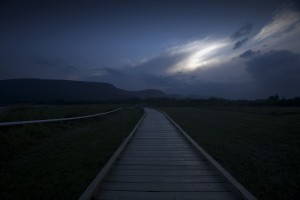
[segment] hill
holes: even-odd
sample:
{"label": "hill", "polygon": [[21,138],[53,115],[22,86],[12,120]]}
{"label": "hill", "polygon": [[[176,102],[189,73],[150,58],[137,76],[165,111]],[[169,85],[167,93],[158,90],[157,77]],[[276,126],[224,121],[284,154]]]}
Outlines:
{"label": "hill", "polygon": [[55,80],[33,79],[11,79],[9,80],[0,80],[0,102],[4,103],[25,102],[47,102],[64,101],[68,102],[85,101],[97,101],[118,100],[132,98],[136,97],[140,98],[159,97],[164,97],[166,96],[162,91],[158,90],[152,89],[137,91],[128,91],[118,88],[111,84],[98,82],[68,81],[70,80]]}

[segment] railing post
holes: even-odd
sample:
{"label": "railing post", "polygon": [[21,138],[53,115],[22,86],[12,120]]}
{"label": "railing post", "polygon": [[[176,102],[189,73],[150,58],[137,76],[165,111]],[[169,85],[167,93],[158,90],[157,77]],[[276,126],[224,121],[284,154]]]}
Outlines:
{"label": "railing post", "polygon": [[122,107],[121,115],[121,119],[122,133],[122,143],[125,139],[125,119],[126,121],[125,117],[126,119],[125,113],[126,115],[125,110],[126,109],[125,106]]}

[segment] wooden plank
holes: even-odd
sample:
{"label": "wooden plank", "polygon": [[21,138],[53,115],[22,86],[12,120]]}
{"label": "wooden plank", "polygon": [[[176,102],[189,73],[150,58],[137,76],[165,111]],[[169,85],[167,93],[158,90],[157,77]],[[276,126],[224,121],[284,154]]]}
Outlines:
{"label": "wooden plank", "polygon": [[193,176],[195,175],[187,176],[136,176],[138,175],[130,176],[111,175],[106,177],[105,182],[113,182],[132,183],[166,183],[166,182],[170,183],[174,182],[179,183],[224,183],[225,181],[224,177],[218,176]]}
{"label": "wooden plank", "polygon": [[[162,150],[160,151],[156,151],[156,153],[160,153],[169,154],[167,153],[172,154],[186,154],[191,153],[191,151],[185,150],[186,151],[175,150],[177,151],[173,150],[174,151],[170,150],[166,150],[162,151]],[[151,150],[141,150],[137,152],[148,154],[155,153],[155,151]],[[125,151],[131,153],[136,153],[136,151],[129,150]]]}
{"label": "wooden plank", "polygon": [[183,140],[179,137],[174,137],[166,136],[160,135],[162,136],[153,136],[149,137],[151,136],[144,137],[146,136],[140,137],[136,137],[137,140],[142,139],[149,141],[154,141],[158,140],[161,141],[165,140],[169,141],[173,141],[176,140],[174,141],[179,140],[179,141]]}
{"label": "wooden plank", "polygon": [[187,150],[193,149],[192,147],[184,145],[167,145],[169,146],[165,145],[157,145],[154,144],[150,145],[129,145],[131,146],[127,148],[130,149],[142,149],[140,148],[149,149],[160,149],[158,148],[167,149],[174,149],[178,148],[178,150],[185,149],[189,149]]}
{"label": "wooden plank", "polygon": [[138,140],[132,141],[133,146],[146,146],[144,147],[151,146],[165,146],[163,145],[170,146],[175,146],[173,147],[180,146],[186,146],[191,148],[192,147],[181,141],[176,142],[178,141],[174,140],[155,140],[149,139],[149,141],[148,139],[146,143],[145,140]]}
{"label": "wooden plank", "polygon": [[136,133],[139,135],[149,136],[156,135],[160,135],[162,134],[176,136],[180,136],[180,134],[178,134],[176,128],[174,127],[171,129],[165,129],[157,127],[158,128],[152,129],[146,129],[148,130],[143,129],[145,130],[139,129],[140,130]]}
{"label": "wooden plank", "polygon": [[159,142],[157,141],[166,142],[181,141],[183,140],[177,137],[162,137],[154,138],[150,138],[139,136],[140,137],[135,137],[135,139],[133,140],[144,141],[151,142],[155,141]]}
{"label": "wooden plank", "polygon": [[164,141],[160,141],[160,140],[155,142],[144,140],[146,141],[139,141],[134,139],[130,142],[132,142],[132,145],[185,145],[189,146],[186,142],[181,140],[179,142],[173,143],[175,142]]}
{"label": "wooden plank", "polygon": [[149,139],[141,139],[135,138],[135,140],[131,142],[136,142],[136,141],[140,142],[144,142],[146,141],[153,144],[158,143],[167,143],[165,142],[169,143],[173,143],[174,144],[183,142],[181,141],[183,140],[179,140],[163,139],[155,139],[157,140]]}
{"label": "wooden plank", "polygon": [[211,166],[206,163],[204,163],[200,165],[193,165],[189,166],[183,165],[122,165],[116,164],[113,169],[116,170],[154,170],[167,170],[171,171],[182,170],[194,170],[213,169],[212,166]]}
{"label": "wooden plank", "polygon": [[149,144],[151,143],[146,144],[134,143],[129,147],[132,148],[152,148],[150,147],[155,148],[161,148],[159,147],[168,148],[175,148],[173,147],[180,148],[180,147],[189,148],[190,150],[191,147],[185,144],[175,144],[173,145],[169,143],[170,144],[154,144],[156,143]]}
{"label": "wooden plank", "polygon": [[149,155],[157,156],[160,155],[166,155],[175,156],[182,153],[183,154],[188,155],[192,155],[190,156],[195,155],[191,152],[187,151],[182,152],[184,151],[165,151],[167,150],[163,151],[153,151],[147,150],[149,151],[144,151],[140,150],[142,151],[128,151],[122,155],[128,154],[129,155],[145,155],[145,157]]}
{"label": "wooden plank", "polygon": [[134,146],[127,148],[126,147],[126,151],[132,151],[136,149],[137,150],[143,149],[147,150],[158,149],[162,149],[180,151],[189,151],[193,153],[195,155],[197,155],[197,153],[195,153],[193,148],[189,147],[181,146],[173,146],[175,147],[170,146],[156,145],[158,146],[151,145],[153,146]]}
{"label": "wooden plank", "polygon": [[119,199],[126,200],[140,200],[144,199],[149,200],[203,200],[230,200],[235,199],[235,198],[231,192],[146,192],[126,191],[103,191],[102,193],[96,196],[96,200],[121,200]]}
{"label": "wooden plank", "polygon": [[[191,152],[189,153],[185,153],[179,154],[176,152],[159,152],[159,151],[151,153],[149,152],[142,152],[144,151],[138,152],[131,151],[129,152],[125,152],[121,155],[124,156],[138,156],[136,157],[140,156],[149,157],[147,156],[164,157],[176,157],[178,154],[178,157],[192,156],[196,155]],[[203,157],[198,157],[201,158]]]}
{"label": "wooden plank", "polygon": [[129,147],[128,150],[131,151],[161,151],[159,152],[168,151],[188,151],[192,149],[185,147],[177,147],[179,148],[173,147],[168,147],[170,148],[166,147],[167,148],[161,147],[143,147],[145,148],[141,147]]}
{"label": "wooden plank", "polygon": [[158,129],[154,130],[156,129],[150,130],[145,131],[147,130],[145,130],[141,132],[141,129],[138,133],[139,137],[140,135],[147,136],[153,136],[162,135],[177,136],[177,137],[181,135],[179,134],[178,134],[176,129],[174,127],[174,130],[160,130]]}
{"label": "wooden plank", "polygon": [[128,152],[128,151],[122,154],[123,156],[127,155],[134,156],[146,156],[144,157],[151,156],[174,156],[179,155],[178,157],[190,156],[194,156],[195,154],[191,153],[193,152],[187,153],[177,154],[177,152],[172,153],[168,152],[167,153],[165,152],[155,152],[151,153],[147,152],[136,152],[132,151]]}
{"label": "wooden plank", "polygon": [[[176,156],[176,153],[172,154],[168,153],[169,154],[165,154],[158,152],[156,153],[150,154],[134,153],[128,153],[122,154],[121,158],[122,156],[127,157],[127,155],[129,159],[129,157],[136,158],[142,158],[140,157],[149,158],[180,158],[178,159],[185,158],[192,158],[195,156],[192,154],[184,154],[187,156],[179,155],[181,156]],[[206,161],[207,160],[201,157],[197,157],[198,158],[202,161]]]}
{"label": "wooden plank", "polygon": [[167,131],[176,130],[176,128],[170,124],[171,125],[148,125],[144,126],[139,129],[141,131],[151,131],[156,130],[160,131],[164,132],[162,131]]}
{"label": "wooden plank", "polygon": [[176,134],[177,131],[175,127],[174,126],[171,128],[165,128],[159,127],[144,129],[139,129],[139,130],[138,134],[147,135],[152,135],[165,134],[169,134],[173,133],[172,135],[176,136],[180,136],[180,134]]}
{"label": "wooden plank", "polygon": [[154,155],[148,154],[150,155],[141,155],[137,156],[131,155],[123,155],[118,159],[121,160],[159,160],[157,161],[166,160],[180,160],[185,161],[183,160],[190,161],[201,161],[205,160],[200,157],[194,156],[192,154],[189,156],[181,156],[171,155],[165,154],[167,155]]}
{"label": "wooden plank", "polygon": [[147,142],[147,143],[145,142],[131,141],[131,145],[134,146],[147,146],[145,147],[150,146],[150,147],[153,146],[167,146],[165,147],[174,146],[189,146],[186,143],[182,142],[177,143],[167,142],[158,142],[160,143],[156,142],[155,143],[153,142]]}
{"label": "wooden plank", "polygon": [[101,187],[102,190],[121,191],[143,191],[162,192],[166,192],[170,191],[179,192],[189,192],[202,191],[209,192],[207,191],[213,192],[211,191],[220,192],[229,191],[228,187],[223,183],[129,183],[107,182],[103,182],[102,186]]}
{"label": "wooden plank", "polygon": [[137,157],[127,156],[123,156],[118,160],[123,161],[202,161],[202,159],[195,157],[164,157]]}
{"label": "wooden plank", "polygon": [[169,175],[178,176],[188,176],[195,175],[193,176],[210,175],[218,175],[218,172],[215,170],[171,170],[173,171],[167,170],[115,170],[111,171],[110,175],[135,175],[154,176],[162,176],[166,175],[171,176]]}
{"label": "wooden plank", "polygon": [[186,165],[197,165],[202,164],[203,161],[170,161],[150,160],[151,161],[143,160],[120,160],[119,159],[118,164],[133,164],[154,165]]}
{"label": "wooden plank", "polygon": [[132,142],[134,143],[131,143],[130,147],[187,147],[192,148],[189,145],[183,142],[179,143],[170,143],[172,142],[166,143],[167,142],[163,143],[157,143],[151,142],[153,143],[147,142],[149,143],[136,142]]}
{"label": "wooden plank", "polygon": [[196,156],[193,154],[188,154],[180,155],[172,154],[174,155],[160,153],[152,154],[141,154],[135,153],[131,154],[125,153],[121,155],[123,156],[121,157],[125,157],[140,158],[200,158],[202,161],[201,157]]}

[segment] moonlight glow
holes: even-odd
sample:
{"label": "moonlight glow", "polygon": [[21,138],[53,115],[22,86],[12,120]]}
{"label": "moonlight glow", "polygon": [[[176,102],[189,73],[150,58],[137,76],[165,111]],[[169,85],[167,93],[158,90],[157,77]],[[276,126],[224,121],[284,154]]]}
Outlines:
{"label": "moonlight glow", "polygon": [[208,67],[213,64],[219,61],[220,57],[222,54],[222,50],[230,44],[228,41],[218,41],[216,42],[204,40],[202,41],[193,42],[194,47],[191,47],[188,43],[188,48],[190,51],[186,58],[184,59],[173,67],[171,68],[170,72],[187,71],[187,72],[195,70],[202,67]]}

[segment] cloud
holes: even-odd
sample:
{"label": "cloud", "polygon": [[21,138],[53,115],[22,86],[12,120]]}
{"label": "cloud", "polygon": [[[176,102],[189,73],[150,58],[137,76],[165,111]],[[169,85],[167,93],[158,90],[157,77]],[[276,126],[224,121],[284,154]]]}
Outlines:
{"label": "cloud", "polygon": [[[212,66],[219,62],[223,59],[222,55],[225,54],[226,50],[228,50],[230,43],[227,39],[205,39],[203,40],[199,40],[187,45],[191,50],[187,56],[175,65],[172,68],[169,72],[171,73],[175,73],[179,71],[193,71],[200,68],[204,68]],[[187,47],[185,46],[182,48],[184,49]],[[192,48],[189,47],[192,46]]]}
{"label": "cloud", "polygon": [[66,74],[74,73],[78,71],[79,71],[78,67],[71,65],[67,65],[63,67],[63,72]]}
{"label": "cloud", "polygon": [[100,67],[94,68],[86,70],[85,70],[87,74],[91,74],[95,76],[96,74],[96,76],[107,75],[122,76],[123,74],[124,73],[120,70],[115,69],[104,66]]}
{"label": "cloud", "polygon": [[222,39],[208,38],[208,37],[203,39],[191,41],[186,43],[175,46],[166,50],[160,54],[156,56],[149,59],[145,59],[141,62],[136,63],[131,69],[135,71],[140,71],[148,73],[157,74],[175,74],[178,72],[188,72],[193,71],[200,68],[206,68],[214,65],[220,62],[224,58],[223,54],[226,54],[230,48],[230,41],[227,39]]}
{"label": "cloud", "polygon": [[251,31],[253,28],[253,27],[252,23],[248,23],[242,27],[237,31],[231,35],[231,39],[234,40],[244,36],[245,35],[246,35],[251,32]]}
{"label": "cloud", "polygon": [[0,55],[0,59],[2,63],[0,78],[10,79],[13,78],[34,78],[57,79],[69,79],[79,73],[80,73],[80,66],[73,65],[72,63],[69,63],[63,59],[59,58],[50,58],[42,56],[32,56],[30,57],[19,55],[17,57],[13,56],[9,56],[4,54]]}
{"label": "cloud", "polygon": [[[93,81],[109,82],[120,88],[135,90],[147,88],[153,88],[160,89],[170,94],[173,93],[184,95],[196,94],[207,97],[212,96],[236,99],[247,98],[253,99],[258,98],[264,98],[276,93],[281,96],[292,97],[299,96],[300,79],[298,80],[300,76],[300,55],[287,51],[274,51],[266,52],[256,51],[249,49],[240,55],[238,59],[231,60],[219,66],[203,69],[200,68],[193,71],[178,72],[173,74],[163,73],[147,73],[142,70],[143,65],[139,66],[141,71],[137,72],[126,69],[113,69],[104,67],[102,68],[93,69],[94,75],[86,76],[84,80]],[[156,57],[155,63],[158,63],[159,57]]]}
{"label": "cloud", "polygon": [[246,62],[246,69],[259,85],[263,89],[270,94],[276,93],[280,95],[291,96],[300,95],[299,89],[300,87],[300,55],[287,51],[282,50],[280,51],[271,51],[254,57],[250,60]]}
{"label": "cloud", "polygon": [[254,51],[250,49],[246,51],[239,55],[239,58],[246,58],[254,56],[254,55],[258,55],[261,51],[260,50],[256,51]]}
{"label": "cloud", "polygon": [[239,48],[243,45],[248,41],[248,38],[245,38],[241,40],[237,42],[236,42],[233,48],[234,50]]}
{"label": "cloud", "polygon": [[210,82],[199,79],[193,74],[175,74],[177,75],[153,76],[151,75],[147,76],[143,76],[143,79],[149,83],[154,87],[160,89],[164,90],[167,94],[175,94],[188,95],[195,94],[199,96],[206,97],[219,97],[236,99],[247,98],[254,98],[258,97],[256,89],[252,85],[247,82]]}
{"label": "cloud", "polygon": [[134,74],[138,73],[147,74],[156,74],[158,75],[167,73],[168,70],[174,66],[179,62],[184,59],[188,56],[188,52],[177,52],[175,53],[174,51],[166,50],[167,51],[163,52],[156,56],[148,59],[147,60],[143,60],[137,63],[130,67],[126,66],[124,67],[130,72]]}
{"label": "cloud", "polygon": [[256,41],[261,41],[271,37],[279,36],[289,31],[294,28],[295,25],[300,22],[300,17],[299,12],[292,10],[287,9],[283,9],[275,13],[272,19],[272,22],[264,26],[259,33],[255,36],[253,40]]}
{"label": "cloud", "polygon": [[82,71],[79,76],[76,77],[76,80],[88,81],[103,82],[110,83],[122,89],[133,90],[138,90],[142,89],[149,88],[145,83],[144,76],[145,75],[134,72],[136,73],[133,73],[129,70],[125,68],[121,69],[117,69],[106,67],[96,67],[98,68],[87,69]]}
{"label": "cloud", "polygon": [[227,56],[222,56],[222,54],[226,54],[228,49],[230,49],[230,42],[228,39],[224,39],[204,38],[205,39],[196,40],[181,44],[167,49],[158,55],[149,59],[145,59],[137,63],[130,67],[127,66],[128,70],[132,71],[132,73],[162,74],[175,74],[178,72],[186,72],[193,71],[199,68],[205,68],[214,65]]}
{"label": "cloud", "polygon": [[30,57],[31,62],[35,64],[40,66],[57,67],[64,65],[66,65],[66,62],[62,59],[58,58],[54,59],[48,59],[42,56],[35,56],[31,58]]}

